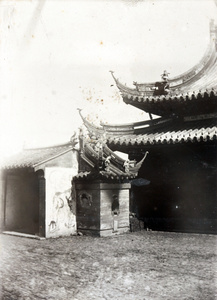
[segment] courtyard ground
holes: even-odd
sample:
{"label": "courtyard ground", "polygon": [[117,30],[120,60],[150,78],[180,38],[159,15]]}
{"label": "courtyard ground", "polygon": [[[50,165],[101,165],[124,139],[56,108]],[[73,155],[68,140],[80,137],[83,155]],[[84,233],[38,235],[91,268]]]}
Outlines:
{"label": "courtyard ground", "polygon": [[147,300],[152,299],[175,299],[202,300],[217,299],[217,236],[211,235],[182,233],[154,232],[140,231],[112,237],[100,238],[81,236],[44,240],[37,240],[5,235],[1,235],[0,249],[1,269],[0,275],[1,285],[1,299],[5,300],[24,299],[80,300],[105,299]]}

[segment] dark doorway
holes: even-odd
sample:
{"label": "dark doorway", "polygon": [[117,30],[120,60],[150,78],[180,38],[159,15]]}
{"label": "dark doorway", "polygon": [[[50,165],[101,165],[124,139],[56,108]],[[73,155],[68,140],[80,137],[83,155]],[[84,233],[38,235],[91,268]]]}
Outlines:
{"label": "dark doorway", "polygon": [[38,234],[39,230],[39,185],[38,176],[34,173],[23,173],[8,173],[6,177],[5,205],[5,230],[9,231],[13,231],[30,234]]}
{"label": "dark doorway", "polygon": [[217,228],[216,177],[216,147],[213,143],[207,144],[196,144],[191,143],[180,145],[164,145],[153,147],[148,149],[150,154],[144,162],[139,174],[139,177],[150,180],[149,186],[132,187],[133,209],[136,214],[139,218],[144,220],[145,227],[155,230],[163,230],[189,232],[217,233]]}

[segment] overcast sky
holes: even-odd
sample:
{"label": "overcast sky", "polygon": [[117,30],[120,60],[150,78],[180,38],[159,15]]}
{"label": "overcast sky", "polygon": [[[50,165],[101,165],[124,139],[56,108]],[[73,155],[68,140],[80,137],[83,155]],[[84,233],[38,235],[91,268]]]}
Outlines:
{"label": "overcast sky", "polygon": [[126,123],[143,120],[147,118],[146,114],[123,103],[115,86],[109,70],[115,71],[115,75],[124,83],[132,87],[132,81],[143,82],[160,80],[160,75],[164,69],[168,70],[172,77],[184,72],[198,62],[202,57],[209,43],[209,22],[211,18],[217,20],[217,7],[214,0],[154,0],[133,1],[127,0],[94,1],[86,0],[31,0],[8,0],[0,2],[1,58],[0,72],[1,80],[0,98],[1,146],[1,153],[10,153],[22,147],[24,143],[28,147],[45,146],[69,141],[71,136],[81,123],[77,110],[78,107],[95,122]]}

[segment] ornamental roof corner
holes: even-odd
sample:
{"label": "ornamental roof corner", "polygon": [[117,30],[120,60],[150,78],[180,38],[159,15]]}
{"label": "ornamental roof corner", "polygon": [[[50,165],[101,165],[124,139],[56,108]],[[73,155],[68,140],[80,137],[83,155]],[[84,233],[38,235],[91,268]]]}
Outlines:
{"label": "ornamental roof corner", "polygon": [[[210,41],[206,51],[202,59],[192,68],[176,77],[170,77],[168,72],[165,69],[161,76],[162,81],[146,83],[141,83],[133,82],[135,88],[130,88],[123,84],[114,76],[114,72],[110,71],[115,82],[122,96],[125,103],[134,106],[147,112],[162,116],[168,116],[171,111],[177,115],[181,115],[185,116],[188,115],[189,108],[191,104],[195,105],[194,100],[197,100],[197,107],[200,108],[199,114],[205,113],[203,112],[205,102],[208,106],[206,109],[213,113],[213,108],[216,109],[217,89],[217,27],[214,22],[214,20],[210,20]],[[188,110],[183,109],[183,108],[189,100],[192,104],[188,103]],[[183,103],[183,105],[177,105],[176,102]]]}
{"label": "ornamental roof corner", "polygon": [[89,170],[80,170],[78,174],[73,178],[76,180],[82,179],[93,180],[100,179],[98,180],[125,182],[136,178],[139,170],[148,153],[145,154],[141,161],[137,162],[123,159],[109,148],[105,142],[106,137],[104,141],[102,135],[100,139],[95,137],[87,135],[89,136],[81,136],[80,139],[81,139],[80,144],[81,145],[80,154],[81,159],[85,162]]}

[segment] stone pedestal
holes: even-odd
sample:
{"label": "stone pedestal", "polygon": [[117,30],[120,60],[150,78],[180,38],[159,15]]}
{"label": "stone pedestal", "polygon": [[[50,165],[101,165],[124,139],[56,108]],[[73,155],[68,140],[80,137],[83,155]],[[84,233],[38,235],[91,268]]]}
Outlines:
{"label": "stone pedestal", "polygon": [[129,231],[129,194],[130,184],[126,183],[121,184],[117,183],[105,183],[94,181],[96,182],[87,182],[79,180],[75,182],[76,196],[76,204],[77,230],[85,234],[100,236],[109,236],[122,233]]}

